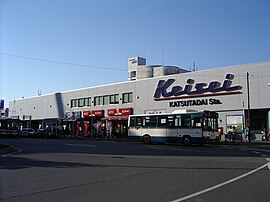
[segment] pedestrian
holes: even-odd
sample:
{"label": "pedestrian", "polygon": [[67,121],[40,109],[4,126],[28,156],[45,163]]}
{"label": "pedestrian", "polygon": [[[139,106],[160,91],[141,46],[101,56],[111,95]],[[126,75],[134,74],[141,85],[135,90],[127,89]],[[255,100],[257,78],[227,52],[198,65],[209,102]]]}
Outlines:
{"label": "pedestrian", "polygon": [[245,137],[245,141],[249,140],[248,139],[249,133],[249,128],[247,126],[244,130]]}
{"label": "pedestrian", "polygon": [[233,137],[233,142],[235,142],[236,136],[236,127],[234,125],[232,128],[232,137],[233,135],[232,139]]}

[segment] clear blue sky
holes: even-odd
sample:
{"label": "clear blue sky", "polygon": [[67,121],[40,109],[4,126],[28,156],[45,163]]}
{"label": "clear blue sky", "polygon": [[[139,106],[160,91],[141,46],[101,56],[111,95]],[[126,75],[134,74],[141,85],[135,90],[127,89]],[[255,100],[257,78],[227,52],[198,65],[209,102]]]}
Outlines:
{"label": "clear blue sky", "polygon": [[[1,81],[0,98],[5,100],[6,107],[9,100],[37,95],[39,88],[44,94],[123,81],[127,81],[127,61],[129,57],[138,56],[146,57],[148,65],[163,64],[163,50],[164,52],[164,65],[176,65],[189,70],[194,61],[199,70],[240,64],[270,61],[270,0],[94,0],[0,0],[0,77]],[[53,61],[85,65],[85,66],[61,64],[11,56],[10,55]]]}

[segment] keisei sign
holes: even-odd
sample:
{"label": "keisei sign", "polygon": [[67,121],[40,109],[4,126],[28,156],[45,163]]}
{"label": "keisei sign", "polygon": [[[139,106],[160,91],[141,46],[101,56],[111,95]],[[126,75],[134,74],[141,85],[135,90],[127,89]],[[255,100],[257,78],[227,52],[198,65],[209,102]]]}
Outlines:
{"label": "keisei sign", "polygon": [[154,100],[157,101],[165,100],[178,99],[192,98],[201,97],[218,96],[223,95],[242,94],[241,90],[243,86],[237,85],[233,85],[234,74],[226,74],[225,79],[222,83],[218,81],[213,81],[209,83],[196,83],[194,79],[188,79],[185,86],[175,85],[175,79],[161,80],[160,79],[158,83],[154,94]]}

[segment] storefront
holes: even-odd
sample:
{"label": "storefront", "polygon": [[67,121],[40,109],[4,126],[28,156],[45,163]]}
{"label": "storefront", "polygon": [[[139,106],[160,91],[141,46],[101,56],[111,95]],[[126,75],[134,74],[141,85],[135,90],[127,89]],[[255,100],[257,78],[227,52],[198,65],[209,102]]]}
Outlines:
{"label": "storefront", "polygon": [[125,138],[127,137],[128,119],[129,115],[132,115],[133,113],[133,108],[116,108],[114,109],[108,109],[107,113],[108,115],[108,116],[101,119],[104,121],[105,121],[106,131],[106,135],[110,137],[108,138]]}
{"label": "storefront", "polygon": [[83,126],[82,128],[84,137],[100,138],[104,138],[104,132],[101,119],[104,117],[104,110],[91,110],[93,111],[87,110],[89,111],[83,111],[83,118],[82,122]]}
{"label": "storefront", "polygon": [[[215,111],[219,113],[219,126],[223,128],[225,134],[234,126],[238,133],[244,133],[244,129],[249,126],[253,133],[259,134],[263,131],[269,131],[270,91],[270,62],[265,62],[224,67],[195,72],[181,71],[161,75],[159,74],[171,68],[162,66],[146,66],[146,60],[135,60],[128,60],[129,81],[68,91],[59,93],[15,100],[9,102],[10,110],[10,116],[19,116],[21,120],[25,116],[31,116],[31,121],[52,118],[65,119],[66,126],[63,127],[73,135],[79,135],[87,137],[92,133],[94,138],[95,136],[105,137],[111,129],[110,135],[114,137],[125,137],[128,120],[128,116],[132,114],[157,113],[170,113],[174,111],[183,109],[200,111],[204,110]],[[56,95],[61,94],[61,103],[57,103]],[[61,114],[62,110],[70,113],[68,114]]]}

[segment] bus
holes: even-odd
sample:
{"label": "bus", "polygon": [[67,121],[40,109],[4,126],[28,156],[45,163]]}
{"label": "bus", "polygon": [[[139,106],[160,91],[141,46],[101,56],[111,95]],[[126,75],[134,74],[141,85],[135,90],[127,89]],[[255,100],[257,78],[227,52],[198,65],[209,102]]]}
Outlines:
{"label": "bus", "polygon": [[128,138],[131,140],[142,141],[147,144],[156,142],[157,143],[181,143],[185,145],[197,144],[201,144],[212,141],[219,142],[220,136],[218,130],[218,113],[211,111],[200,111],[202,112],[187,110],[177,110],[171,113],[157,114],[149,114],[133,115],[129,116],[128,125]]}
{"label": "bus", "polygon": [[5,117],[0,117],[0,137],[19,137],[20,133],[20,128],[21,124],[20,119]]}

